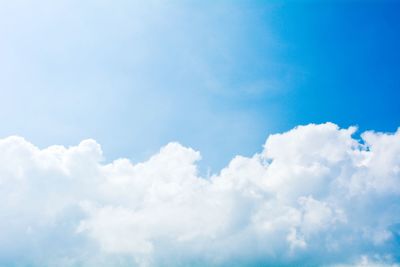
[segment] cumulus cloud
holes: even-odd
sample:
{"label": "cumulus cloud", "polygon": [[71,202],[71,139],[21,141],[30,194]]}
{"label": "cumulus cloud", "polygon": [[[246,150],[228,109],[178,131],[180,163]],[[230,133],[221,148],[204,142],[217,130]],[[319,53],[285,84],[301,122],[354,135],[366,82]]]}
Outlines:
{"label": "cumulus cloud", "polygon": [[340,129],[335,123],[316,124],[297,127],[288,132],[269,136],[262,151],[251,157],[236,156],[220,173],[207,177],[200,177],[195,163],[200,159],[200,153],[177,143],[170,143],[145,162],[135,163],[127,159],[118,159],[110,163],[104,163],[100,145],[93,140],[85,140],[75,147],[52,146],[41,150],[19,136],[0,139],[0,264],[10,266],[256,266],[346,266],[350,265],[371,266],[395,266],[400,260],[400,131],[393,133],[364,132],[359,140],[352,136],[357,128]]}

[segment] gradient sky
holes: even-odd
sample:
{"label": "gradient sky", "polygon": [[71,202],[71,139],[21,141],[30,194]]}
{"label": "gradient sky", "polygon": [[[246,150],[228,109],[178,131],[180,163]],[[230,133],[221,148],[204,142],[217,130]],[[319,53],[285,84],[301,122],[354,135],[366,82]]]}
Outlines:
{"label": "gradient sky", "polygon": [[316,123],[331,121],[343,126],[358,125],[361,130],[394,131],[400,124],[399,88],[400,84],[400,3],[385,1],[354,2],[344,1],[168,1],[147,1],[142,3],[129,1],[0,1],[0,136],[19,135],[42,147],[54,144],[73,145],[85,138],[93,138],[101,144],[108,161],[125,156],[136,162],[145,159],[171,140],[201,150],[203,158],[201,166],[216,171],[223,166],[236,154],[250,155],[260,150],[267,134],[288,130],[299,124]]}
{"label": "gradient sky", "polygon": [[0,0],[0,267],[65,267],[252,266],[399,267],[400,257],[400,1],[251,1]]}

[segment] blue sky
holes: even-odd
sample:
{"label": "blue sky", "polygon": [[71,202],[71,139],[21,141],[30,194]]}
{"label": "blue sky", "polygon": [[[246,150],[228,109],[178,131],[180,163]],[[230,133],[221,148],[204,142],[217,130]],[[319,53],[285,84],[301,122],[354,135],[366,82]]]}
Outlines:
{"label": "blue sky", "polygon": [[287,130],[299,124],[332,121],[344,126],[357,125],[362,129],[394,131],[399,124],[399,34],[398,3],[385,1],[372,1],[367,3],[334,1],[200,1],[152,1],[145,3],[126,1],[1,1],[0,6],[0,57],[0,86],[2,96],[0,102],[0,136],[21,135],[42,147],[54,144],[72,145],[84,138],[93,138],[100,141],[109,161],[118,157],[127,157],[137,160],[145,159],[169,141],[178,141],[200,150],[203,155],[203,166],[218,170],[235,154],[249,155],[259,149],[267,134]]}
{"label": "blue sky", "polygon": [[210,266],[371,266],[398,267],[400,260],[400,49],[400,2],[390,1],[242,1],[18,0],[0,2],[0,266],[61,267],[105,267]]}

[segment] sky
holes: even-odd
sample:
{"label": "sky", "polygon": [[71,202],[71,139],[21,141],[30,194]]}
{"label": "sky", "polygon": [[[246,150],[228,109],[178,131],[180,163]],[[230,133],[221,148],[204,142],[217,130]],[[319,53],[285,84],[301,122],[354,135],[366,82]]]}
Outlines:
{"label": "sky", "polygon": [[159,1],[0,1],[0,58],[1,118],[0,136],[21,135],[43,148],[52,144],[73,145],[85,138],[93,138],[101,143],[109,161],[119,157],[127,157],[137,161],[145,159],[169,141],[178,141],[202,151],[204,167],[217,172],[235,154],[250,155],[259,148],[266,135],[290,129],[299,124],[332,121],[343,126],[357,125],[366,130],[395,131],[400,124],[399,91],[399,25],[397,16],[398,6],[397,2],[277,1]]}
{"label": "sky", "polygon": [[161,262],[173,266],[252,266],[290,266],[294,264],[308,266],[398,266],[399,224],[400,149],[399,145],[400,107],[400,4],[396,1],[252,1],[155,1],[0,0],[0,187],[0,216],[4,230],[0,235],[0,266],[160,266]]}

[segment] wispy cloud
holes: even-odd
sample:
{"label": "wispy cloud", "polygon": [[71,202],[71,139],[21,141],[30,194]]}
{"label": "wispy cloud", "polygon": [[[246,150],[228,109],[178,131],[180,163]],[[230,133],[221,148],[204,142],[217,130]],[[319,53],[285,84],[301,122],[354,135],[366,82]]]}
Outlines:
{"label": "wispy cloud", "polygon": [[[273,105],[261,105],[262,101],[284,93],[296,74],[295,68],[277,56],[281,48],[267,18],[271,8],[269,4],[258,5],[223,2],[186,3],[175,1],[169,3],[162,1],[56,1],[42,0],[38,1],[0,1],[0,56],[2,60],[0,66],[0,120],[8,122],[0,124],[0,136],[17,134],[26,137],[40,146],[47,146],[53,143],[73,144],[89,136],[100,142],[110,158],[124,156],[141,160],[153,153],[162,145],[171,140],[186,142],[201,150],[206,157],[206,165],[216,169],[224,165],[235,152],[231,147],[236,143],[236,152],[249,153],[262,141],[261,129],[273,130],[277,123],[275,116],[265,114],[275,114],[281,109]],[[212,150],[218,144],[220,150]],[[232,132],[227,138],[226,131]]]}

